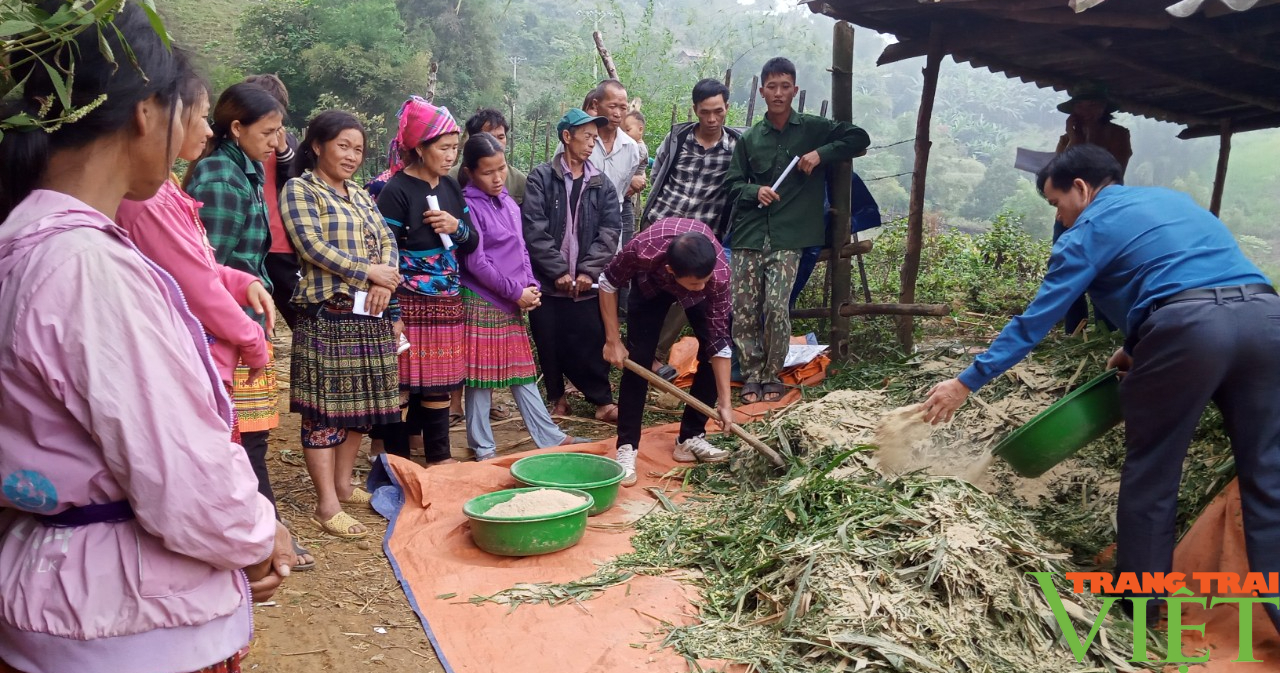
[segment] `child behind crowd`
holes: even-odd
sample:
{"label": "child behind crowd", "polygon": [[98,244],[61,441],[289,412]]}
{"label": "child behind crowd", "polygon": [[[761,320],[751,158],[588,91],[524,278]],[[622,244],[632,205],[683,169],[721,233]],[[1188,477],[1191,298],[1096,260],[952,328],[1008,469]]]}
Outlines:
{"label": "child behind crowd", "polygon": [[470,221],[479,237],[479,246],[462,260],[462,298],[465,311],[466,375],[466,421],[468,442],[478,461],[497,457],[489,413],[494,389],[509,388],[533,439],[540,448],[575,443],[559,429],[549,415],[536,385],[536,371],[524,313],[539,308],[542,294],[534,275],[522,232],[521,211],[505,188],[507,168],[502,144],[488,132],[470,136],[463,152],[465,162],[461,174]]}

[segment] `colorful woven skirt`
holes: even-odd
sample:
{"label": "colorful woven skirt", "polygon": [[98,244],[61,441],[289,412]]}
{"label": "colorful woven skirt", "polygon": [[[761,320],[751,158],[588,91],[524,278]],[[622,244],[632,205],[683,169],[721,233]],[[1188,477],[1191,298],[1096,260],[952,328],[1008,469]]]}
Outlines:
{"label": "colorful woven skirt", "polygon": [[314,307],[301,317],[293,334],[290,410],[300,414],[304,420],[332,428],[354,428],[400,421],[396,344],[392,322],[385,319],[356,315],[346,311]]}
{"label": "colorful woven skirt", "polygon": [[464,338],[464,311],[462,297],[428,296],[401,291],[397,295],[400,303],[401,314],[410,348],[400,357],[400,388],[416,394],[437,394],[451,392],[462,387],[466,372],[466,344]]}
{"label": "colorful woven skirt", "polygon": [[513,315],[500,309],[482,297],[464,288],[462,294],[465,313],[466,369],[466,386],[478,388],[504,388],[536,382],[536,370],[525,319],[522,314]]}
{"label": "colorful woven skirt", "polygon": [[269,360],[266,369],[252,385],[248,382],[250,369],[242,364],[235,369],[233,378],[232,395],[237,423],[237,430],[242,433],[267,431],[279,425],[279,395],[275,370],[274,348],[270,341],[267,342]]}

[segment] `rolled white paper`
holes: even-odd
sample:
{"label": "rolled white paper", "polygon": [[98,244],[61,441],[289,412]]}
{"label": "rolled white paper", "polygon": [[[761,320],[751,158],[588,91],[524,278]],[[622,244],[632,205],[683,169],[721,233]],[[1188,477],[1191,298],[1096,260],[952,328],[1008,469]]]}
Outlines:
{"label": "rolled white paper", "polygon": [[[436,211],[440,210],[438,199],[435,195],[427,195],[428,209]],[[446,250],[455,246],[450,235],[442,233],[439,235]]]}
{"label": "rolled white paper", "polygon": [[[780,186],[798,162],[800,157],[798,155],[793,157],[789,164],[787,166],[771,187],[772,190],[776,192]],[[758,204],[758,208],[764,208],[763,204]]]}

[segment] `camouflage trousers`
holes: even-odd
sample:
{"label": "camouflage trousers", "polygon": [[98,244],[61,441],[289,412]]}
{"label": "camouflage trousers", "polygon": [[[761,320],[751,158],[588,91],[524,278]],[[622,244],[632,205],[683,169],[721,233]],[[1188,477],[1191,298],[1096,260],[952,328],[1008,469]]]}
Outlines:
{"label": "camouflage trousers", "polygon": [[791,328],[789,312],[789,294],[795,282],[801,252],[797,250],[762,251],[733,249],[730,259],[732,278],[732,333],[744,383],[766,383],[778,381],[789,347]]}

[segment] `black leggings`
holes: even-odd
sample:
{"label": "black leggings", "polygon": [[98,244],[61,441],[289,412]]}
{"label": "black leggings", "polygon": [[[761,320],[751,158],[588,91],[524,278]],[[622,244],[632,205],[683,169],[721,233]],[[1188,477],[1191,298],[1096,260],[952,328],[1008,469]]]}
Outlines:
{"label": "black leggings", "polygon": [[[410,459],[409,438],[420,433],[423,437],[425,460],[429,463],[442,461],[451,458],[449,409],[450,393],[410,394],[405,421],[397,423],[375,426],[370,434],[370,438],[383,440],[386,453]],[[444,408],[440,409],[429,408],[423,405],[427,402],[444,403]]]}

